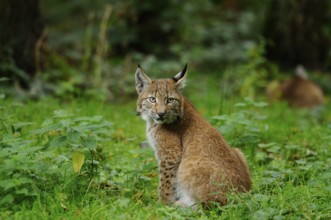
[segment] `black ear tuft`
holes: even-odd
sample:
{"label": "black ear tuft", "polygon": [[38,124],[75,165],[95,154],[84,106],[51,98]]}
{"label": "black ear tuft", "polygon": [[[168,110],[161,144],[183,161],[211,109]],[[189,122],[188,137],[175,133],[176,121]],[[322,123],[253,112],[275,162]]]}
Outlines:
{"label": "black ear tuft", "polygon": [[188,66],[187,63],[186,63],[182,71],[172,78],[175,82],[177,82],[184,77],[187,71]]}
{"label": "black ear tuft", "polygon": [[136,65],[139,66],[137,67],[142,69],[140,65],[141,64]]}
{"label": "black ear tuft", "polygon": [[186,63],[183,70],[182,71],[182,72],[186,72],[188,67],[188,64]]}
{"label": "black ear tuft", "polygon": [[188,65],[186,64],[183,70],[176,75],[172,78],[174,81],[178,90],[180,90],[184,88],[185,87],[186,77],[188,69]]}

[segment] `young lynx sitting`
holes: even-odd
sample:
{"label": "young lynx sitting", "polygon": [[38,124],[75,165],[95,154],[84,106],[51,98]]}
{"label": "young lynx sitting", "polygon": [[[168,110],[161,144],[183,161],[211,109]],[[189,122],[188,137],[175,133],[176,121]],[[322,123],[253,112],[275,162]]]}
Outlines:
{"label": "young lynx sitting", "polygon": [[159,167],[159,199],[166,204],[170,204],[174,203],[181,206],[189,207],[199,203],[207,205],[211,201],[219,202],[223,205],[227,203],[226,194],[231,191],[240,192],[245,192],[251,189],[251,178],[246,160],[242,152],[238,149],[234,148],[230,148],[220,133],[203,119],[192,105],[181,93],[184,86],[187,69],[187,64],[185,68],[171,79],[163,79],[151,80],[139,66],[135,74],[136,88],[139,96],[137,102],[137,109],[138,113],[147,123],[147,137],[155,152]]}

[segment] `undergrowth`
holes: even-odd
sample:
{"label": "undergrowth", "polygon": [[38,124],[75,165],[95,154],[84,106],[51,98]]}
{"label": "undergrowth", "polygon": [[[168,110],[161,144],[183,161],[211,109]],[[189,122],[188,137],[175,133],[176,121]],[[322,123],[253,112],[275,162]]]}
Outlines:
{"label": "undergrowth", "polygon": [[[51,98],[23,105],[9,100],[2,100],[0,120],[0,204],[0,219],[183,219],[331,219],[331,154],[330,150],[331,130],[330,104],[323,109],[313,111],[290,109],[283,103],[269,104],[249,98],[238,101],[226,100],[222,103],[224,115],[217,115],[219,105],[214,101],[219,99],[212,90],[199,91],[201,97],[211,96],[197,103],[197,107],[213,125],[220,130],[230,145],[242,149],[247,157],[253,178],[253,188],[251,192],[240,195],[231,194],[229,205],[221,207],[217,203],[209,210],[201,209],[197,211],[170,206],[165,206],[157,202],[157,192],[158,178],[157,167],[152,150],[144,147],[145,135],[144,121],[134,115],[135,103],[115,105],[83,100],[66,103],[57,101]],[[195,104],[198,95],[192,100]]]}

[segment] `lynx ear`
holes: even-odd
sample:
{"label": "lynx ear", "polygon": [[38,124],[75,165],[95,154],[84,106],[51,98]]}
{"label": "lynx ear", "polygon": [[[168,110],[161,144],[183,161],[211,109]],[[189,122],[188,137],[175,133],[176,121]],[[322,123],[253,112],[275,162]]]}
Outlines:
{"label": "lynx ear", "polygon": [[178,89],[180,89],[184,88],[186,79],[186,75],[188,67],[187,64],[186,64],[183,70],[176,75],[172,78],[176,83]]}
{"label": "lynx ear", "polygon": [[142,92],[148,85],[150,82],[151,84],[151,79],[146,75],[140,66],[139,64],[135,74],[136,89],[138,94]]}

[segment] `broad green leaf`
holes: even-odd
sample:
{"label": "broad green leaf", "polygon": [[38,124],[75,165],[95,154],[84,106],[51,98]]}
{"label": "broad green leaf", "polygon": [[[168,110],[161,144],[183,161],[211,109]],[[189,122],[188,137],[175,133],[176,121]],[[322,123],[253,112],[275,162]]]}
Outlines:
{"label": "broad green leaf", "polygon": [[60,136],[53,138],[49,143],[49,147],[62,147],[67,144],[67,138],[64,136]]}
{"label": "broad green leaf", "polygon": [[82,141],[82,144],[84,148],[88,148],[90,150],[95,150],[96,148],[96,139],[92,136],[90,136],[86,138]]}
{"label": "broad green leaf", "polygon": [[68,132],[67,136],[67,140],[68,142],[77,144],[79,142],[80,136],[78,132],[76,131],[72,131]]}
{"label": "broad green leaf", "polygon": [[36,124],[32,122],[19,122],[21,123],[16,123],[12,125],[17,129],[17,128],[21,128],[29,125]]}
{"label": "broad green leaf", "polygon": [[3,197],[0,201],[0,204],[9,204],[13,203],[14,199],[14,196],[10,195],[12,194],[7,194],[7,195]]}
{"label": "broad green leaf", "polygon": [[16,185],[14,181],[10,179],[8,179],[0,181],[0,187],[3,188],[4,192],[5,191],[11,188],[15,187],[15,185]]}
{"label": "broad green leaf", "polygon": [[16,194],[29,195],[28,190],[27,188],[23,188],[15,191]]}
{"label": "broad green leaf", "polygon": [[72,154],[73,166],[74,172],[77,173],[79,172],[83,164],[84,164],[85,156],[83,153],[76,151],[75,150]]}
{"label": "broad green leaf", "polygon": [[1,187],[5,190],[25,184],[33,182],[31,179],[25,177],[22,177],[18,178],[8,179],[0,181],[0,187]]}

